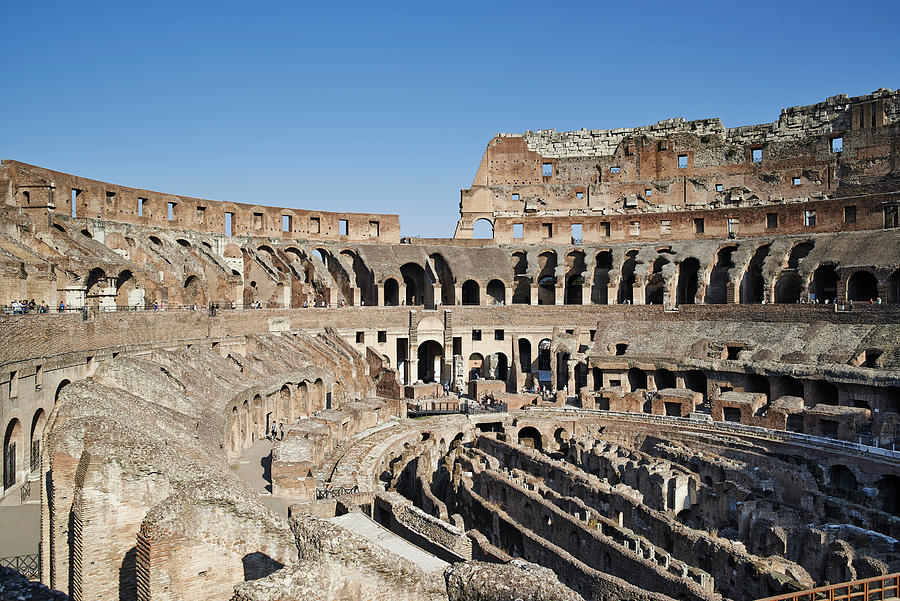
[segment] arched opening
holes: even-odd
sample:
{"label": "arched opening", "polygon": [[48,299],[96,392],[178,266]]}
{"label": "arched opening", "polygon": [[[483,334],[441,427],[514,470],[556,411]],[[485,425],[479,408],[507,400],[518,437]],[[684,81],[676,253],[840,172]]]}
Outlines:
{"label": "arched opening", "polygon": [[887,475],[876,481],[876,487],[878,491],[878,500],[881,510],[896,516],[900,516],[900,477],[893,475]]}
{"label": "arched opening", "polygon": [[591,301],[596,304],[609,304],[608,294],[610,278],[609,274],[612,267],[612,253],[609,251],[603,251],[596,254],[595,263],[594,276],[591,291]]}
{"label": "arched opening", "polygon": [[462,295],[461,302],[464,305],[476,305],[480,304],[480,289],[478,283],[473,280],[467,280],[462,284],[461,297]]}
{"label": "arched opening", "polygon": [[406,289],[405,301],[407,306],[418,305],[423,305],[432,306],[433,302],[433,282],[427,276],[425,271],[422,266],[415,263],[405,263],[401,268],[401,273]]}
{"label": "arched opening", "polygon": [[886,284],[886,302],[891,303],[900,303],[900,269],[893,272],[889,277]]}
{"label": "arched opening", "polygon": [[441,375],[441,365],[443,354],[443,346],[434,340],[427,340],[419,345],[417,352],[418,379],[422,382],[427,383],[435,382],[439,380]]}
{"label": "arched opening", "polygon": [[705,399],[707,395],[707,377],[702,371],[696,370],[690,370],[684,373],[684,383],[686,389],[701,393]]}
{"label": "arched opening", "polygon": [[523,373],[529,373],[531,370],[532,356],[531,343],[529,339],[525,338],[518,338],[518,351],[520,367],[520,371]]}
{"label": "arched opening", "polygon": [[837,297],[837,293],[839,277],[834,266],[830,265],[821,265],[814,271],[810,289],[810,299],[820,303],[828,301],[833,302]]}
{"label": "arched opening", "polygon": [[783,271],[778,277],[775,283],[774,294],[774,303],[798,303],[801,297],[803,286],[802,280],[796,271]]}
{"label": "arched opening", "polygon": [[603,374],[602,370],[598,367],[592,367],[591,372],[593,377],[594,391],[600,390],[603,386]]}
{"label": "arched opening", "polygon": [[638,250],[631,250],[626,253],[626,257],[621,270],[621,277],[618,292],[618,304],[631,304],[633,301],[633,288],[635,280],[635,271],[637,263],[636,258]]}
{"label": "arched opening", "polygon": [[566,259],[567,268],[566,277],[566,287],[564,291],[564,304],[574,305],[578,305],[582,304],[583,298],[583,288],[585,281],[586,264],[585,263],[585,254],[581,251],[572,251],[567,254]]}
{"label": "arched opening", "polygon": [[760,374],[748,374],[745,385],[745,392],[762,393],[766,395],[767,399],[771,399],[771,386],[768,378]]}
{"label": "arched opening", "polygon": [[196,275],[191,275],[185,280],[183,298],[185,304],[192,304],[205,305],[205,293],[200,279]]}
{"label": "arched opening", "polygon": [[396,279],[392,278],[388,278],[384,283],[383,287],[384,301],[384,306],[399,306],[399,285]]}
{"label": "arched opening", "polygon": [[85,288],[86,304],[97,307],[101,292],[101,288],[106,287],[106,274],[104,270],[98,267],[91,270],[88,275],[85,282]]}
{"label": "arched opening", "polygon": [[858,487],[857,479],[851,470],[846,466],[839,464],[834,464],[829,469],[829,484],[832,489],[836,489],[847,492],[856,492]]}
{"label": "arched opening", "polygon": [[689,257],[680,263],[676,294],[677,298],[677,304],[695,304],[698,292],[700,263],[698,259],[693,257]]}
{"label": "arched opening", "polygon": [[570,392],[570,394],[574,394],[580,390],[584,389],[587,385],[587,366],[585,362],[577,362],[574,367],[574,380],[575,390]]}
{"label": "arched opening", "polygon": [[484,357],[479,353],[472,353],[468,359],[468,372],[470,381],[478,379],[482,376]]}
{"label": "arched opening", "polygon": [[452,306],[456,303],[455,294],[454,278],[450,266],[440,253],[433,253],[430,257],[435,272],[441,287],[441,303],[446,306]]}
{"label": "arched opening", "polygon": [[556,305],[556,276],[557,256],[555,252],[551,251],[547,251],[539,255],[538,299],[538,305]]}
{"label": "arched opening", "polygon": [[129,294],[135,287],[133,275],[130,270],[123,270],[118,276],[116,282],[116,305],[121,307],[129,305]]}
{"label": "arched opening", "polygon": [[494,235],[494,227],[491,221],[485,218],[478,218],[473,225],[473,238],[478,239],[493,239]]}
{"label": "arched opening", "polygon": [[740,302],[746,304],[758,304],[763,302],[765,298],[765,280],[762,271],[762,266],[770,251],[771,245],[767,244],[758,248],[754,253],[741,280],[740,293]]}
{"label": "arched opening", "polygon": [[654,378],[657,390],[676,388],[676,381],[675,374],[669,370],[665,369],[656,370]]}
{"label": "arched opening", "polygon": [[649,279],[645,291],[645,303],[651,305],[658,305],[664,303],[665,281],[661,274],[652,274]]}
{"label": "arched opening", "polygon": [[58,384],[54,396],[54,405],[58,402],[61,392],[66,386],[70,384],[70,380],[64,379]]}
{"label": "arched opening", "polygon": [[706,289],[705,302],[708,304],[723,304],[727,302],[728,285],[730,281],[729,274],[730,269],[734,267],[732,256],[738,247],[736,246],[727,246],[719,250],[717,254],[717,260],[711,272],[709,284]]}
{"label": "arched opening", "polygon": [[[355,287],[359,289],[359,300],[362,305],[367,306],[375,305],[374,275],[371,269],[367,267],[361,258],[357,253],[350,250],[342,250],[339,255],[343,262],[348,263],[348,268],[352,271]],[[348,302],[353,300],[353,295],[351,291],[347,298]]]}
{"label": "arched opening", "polygon": [[815,244],[811,241],[805,241],[793,246],[788,255],[787,268],[790,269],[797,269],[801,260],[810,254]]}
{"label": "arched opening", "polygon": [[518,444],[537,450],[543,450],[542,438],[540,433],[536,428],[529,426],[521,428],[518,434]]}
{"label": "arched opening", "polygon": [[32,420],[29,443],[30,459],[30,472],[37,472],[40,468],[40,457],[41,441],[44,428],[46,421],[46,414],[43,409],[39,408],[35,413]]}
{"label": "arched opening", "polygon": [[631,391],[642,390],[646,390],[648,387],[648,380],[647,375],[643,370],[636,368],[630,368],[627,373],[629,385]]}
{"label": "arched opening", "polygon": [[877,280],[873,274],[867,271],[860,270],[853,273],[848,280],[847,287],[847,299],[855,301],[873,301],[878,297]]}
{"label": "arched opening", "polygon": [[[557,353],[557,369],[556,386],[557,390],[563,390],[568,387],[569,375],[569,366],[570,354],[565,352]],[[568,393],[571,394],[575,391],[569,390]]]}
{"label": "arched opening", "polygon": [[517,251],[512,254],[511,262],[514,275],[518,276],[521,275],[526,275],[528,267],[527,253],[523,251]]}
{"label": "arched opening", "polygon": [[489,298],[492,300],[493,304],[500,305],[505,304],[505,287],[502,281],[498,279],[494,279],[489,281],[486,288],[486,292]]}
{"label": "arched opening", "polygon": [[564,454],[568,452],[569,442],[569,433],[565,428],[559,427],[554,432],[554,441],[556,445],[560,452]]}
{"label": "arched opening", "polygon": [[16,484],[17,478],[17,473],[20,468],[21,462],[22,447],[21,436],[21,426],[18,419],[13,419],[7,426],[4,437],[3,452],[3,486],[4,490],[10,488]]}
{"label": "arched opening", "polygon": [[[281,415],[283,420],[290,424],[294,422],[298,416],[295,414],[290,389],[286,383],[281,388],[279,392]],[[262,404],[261,399],[258,394],[254,399],[254,418],[258,428],[262,423]]]}
{"label": "arched opening", "polygon": [[178,238],[176,241],[179,245],[185,248],[189,249],[193,248],[190,242],[183,238]]}
{"label": "arched opening", "polygon": [[516,279],[514,291],[512,298],[512,304],[530,304],[531,300],[531,287],[528,278],[524,277],[517,277]]}
{"label": "arched opening", "polygon": [[507,356],[504,353],[498,352],[490,355],[490,374],[491,378],[496,380],[505,381],[508,379],[509,371],[509,364]]}
{"label": "arched opening", "polygon": [[538,355],[538,370],[545,373],[540,374],[540,380],[549,382],[550,378],[549,372],[551,368],[551,341],[548,339],[543,339],[539,342]]}

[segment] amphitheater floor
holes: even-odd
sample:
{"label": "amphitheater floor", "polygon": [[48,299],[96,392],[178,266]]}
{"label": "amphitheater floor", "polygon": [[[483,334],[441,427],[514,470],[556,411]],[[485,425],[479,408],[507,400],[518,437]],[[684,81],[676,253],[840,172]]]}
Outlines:
{"label": "amphitheater floor", "polygon": [[330,521],[348,529],[390,552],[406,559],[417,565],[426,572],[434,572],[443,571],[450,564],[412,544],[388,530],[364,514],[354,512],[331,518]]}
{"label": "amphitheater floor", "polygon": [[256,442],[242,453],[238,462],[230,467],[244,481],[260,494],[260,500],[278,514],[288,517],[287,507],[283,500],[271,495],[272,486],[270,469],[272,452],[274,442],[264,439]]}

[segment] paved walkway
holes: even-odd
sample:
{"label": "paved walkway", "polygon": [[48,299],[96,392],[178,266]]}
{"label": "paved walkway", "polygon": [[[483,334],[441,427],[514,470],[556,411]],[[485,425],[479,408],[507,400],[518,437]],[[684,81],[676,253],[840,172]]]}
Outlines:
{"label": "paved walkway", "polygon": [[274,443],[266,439],[261,439],[243,452],[238,463],[230,468],[244,481],[260,494],[260,500],[278,514],[287,517],[287,506],[282,499],[272,496],[271,471],[270,472],[272,453]]}
{"label": "paved walkway", "polygon": [[350,530],[388,551],[406,559],[421,567],[426,573],[442,571],[451,564],[414,545],[383,527],[363,513],[354,512],[328,519],[330,521]]}
{"label": "paved walkway", "polygon": [[27,503],[23,505],[12,505],[0,507],[0,558],[34,554],[38,553],[40,537],[40,503]]}

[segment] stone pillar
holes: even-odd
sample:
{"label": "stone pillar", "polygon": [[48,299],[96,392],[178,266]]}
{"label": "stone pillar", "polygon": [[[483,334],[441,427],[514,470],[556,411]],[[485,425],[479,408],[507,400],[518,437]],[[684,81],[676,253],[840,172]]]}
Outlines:
{"label": "stone pillar", "polygon": [[565,300],[565,287],[561,285],[557,284],[555,287],[555,305],[563,305]]}
{"label": "stone pillar", "polygon": [[641,305],[645,304],[645,289],[643,285],[636,282],[633,286],[632,304],[637,305]]}
{"label": "stone pillar", "polygon": [[574,363],[574,359],[570,356],[566,363],[567,375],[567,385],[568,396],[576,396],[575,384]]}
{"label": "stone pillar", "polygon": [[513,287],[509,286],[505,286],[505,291],[504,300],[506,305],[511,305],[513,296]]}
{"label": "stone pillar", "polygon": [[510,337],[512,346],[510,355],[512,359],[509,368],[508,375],[507,390],[513,393],[519,393],[519,383],[520,365],[518,347],[518,336],[514,334]]}
{"label": "stone pillar", "polygon": [[607,297],[607,305],[615,305],[617,300],[618,292],[618,285],[610,283],[607,288],[608,292]]}
{"label": "stone pillar", "polygon": [[[733,304],[740,303],[739,292],[739,283],[733,280],[729,280],[726,286],[726,303]],[[808,289],[805,288],[803,294],[808,297]]]}
{"label": "stone pillar", "polygon": [[385,306],[384,291],[384,286],[381,284],[377,284],[376,287],[377,302],[377,306],[381,307]]}
{"label": "stone pillar", "polygon": [[361,289],[357,287],[353,287],[351,290],[352,296],[350,304],[353,306],[359,306],[361,298]]}
{"label": "stone pillar", "polygon": [[591,304],[591,290],[592,286],[588,284],[584,284],[582,287],[582,305],[587,305]]}
{"label": "stone pillar", "polygon": [[418,361],[417,356],[418,347],[417,330],[419,318],[418,314],[416,310],[410,310],[409,315],[409,332],[408,366],[406,384],[413,384],[418,378],[418,372],[417,365]]}
{"label": "stone pillar", "polygon": [[456,305],[462,305],[462,285],[457,283],[454,286],[454,301]]}
{"label": "stone pillar", "polygon": [[531,284],[531,305],[539,305],[539,284]]}
{"label": "stone pillar", "polygon": [[98,299],[98,306],[100,311],[116,311],[116,287],[105,287],[100,289],[100,293]]}
{"label": "stone pillar", "polygon": [[452,311],[448,309],[444,310],[443,350],[441,372],[441,382],[449,382],[452,380],[453,366],[453,338],[452,315]]}
{"label": "stone pillar", "polygon": [[442,301],[442,287],[440,283],[436,283],[432,285],[433,289],[433,305],[436,309]]}
{"label": "stone pillar", "polygon": [[589,392],[593,392],[595,390],[594,381],[594,374],[593,370],[587,362],[586,365],[586,387]]}
{"label": "stone pillar", "polygon": [[65,303],[66,307],[79,308],[85,305],[86,297],[86,287],[80,286],[69,286],[64,289],[65,297]]}
{"label": "stone pillar", "polygon": [[407,304],[405,303],[407,296],[407,286],[405,283],[401,283],[398,288],[399,288],[398,292],[399,296],[398,300],[398,304],[403,305]]}

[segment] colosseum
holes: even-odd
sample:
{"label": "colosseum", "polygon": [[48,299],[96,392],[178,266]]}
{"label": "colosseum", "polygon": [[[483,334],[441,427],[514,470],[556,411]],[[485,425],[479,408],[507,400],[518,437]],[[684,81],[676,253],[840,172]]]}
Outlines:
{"label": "colosseum", "polygon": [[208,200],[126,187],[10,160],[0,163],[0,427],[3,433],[0,599],[187,601],[376,600],[753,601],[757,599],[868,601],[900,597],[900,91],[883,90],[783,109],[775,122],[727,129],[719,119],[670,119],[630,129],[500,133],[489,141],[470,188],[462,190],[454,238],[401,237],[398,214],[324,212]]}

